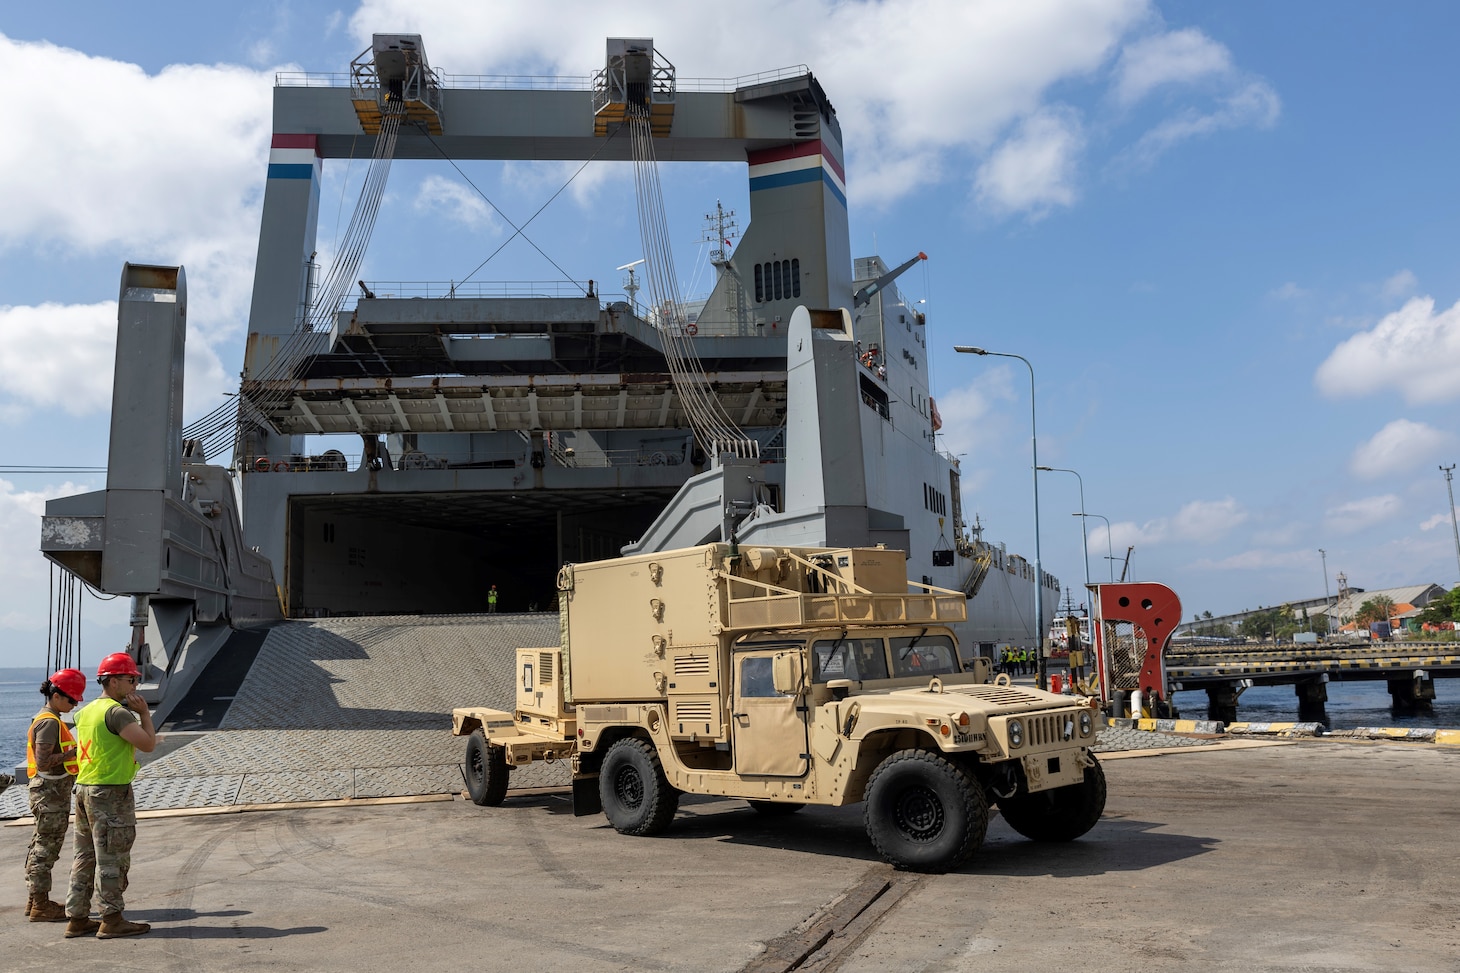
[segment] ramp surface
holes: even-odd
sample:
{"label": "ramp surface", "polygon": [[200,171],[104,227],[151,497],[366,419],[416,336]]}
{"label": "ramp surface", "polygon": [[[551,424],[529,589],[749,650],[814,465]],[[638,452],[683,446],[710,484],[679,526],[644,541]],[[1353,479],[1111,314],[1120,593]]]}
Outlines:
{"label": "ramp surface", "polygon": [[[455,706],[481,704],[510,709],[514,700],[513,671],[516,647],[556,645],[560,639],[557,613],[491,615],[358,617],[285,622],[272,627],[232,699],[214,731],[179,730],[190,723],[165,724],[159,749],[143,766],[135,783],[138,810],[205,807],[453,793],[463,790],[464,740],[451,735],[450,711]],[[511,788],[565,786],[569,781],[567,765],[537,764],[512,772]],[[0,818],[27,815],[24,787],[15,787],[0,796]]]}

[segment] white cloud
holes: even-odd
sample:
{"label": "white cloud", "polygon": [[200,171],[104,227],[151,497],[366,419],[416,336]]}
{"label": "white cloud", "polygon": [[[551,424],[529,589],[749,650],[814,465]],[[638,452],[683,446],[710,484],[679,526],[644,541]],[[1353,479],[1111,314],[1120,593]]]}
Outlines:
{"label": "white cloud", "polygon": [[1136,40],[1124,48],[1116,65],[1115,95],[1118,101],[1127,105],[1137,102],[1158,87],[1171,84],[1189,84],[1208,77],[1229,74],[1233,69],[1230,53],[1226,47],[1208,37],[1198,29],[1189,28]]}
{"label": "white cloud", "polygon": [[1401,512],[1402,506],[1400,498],[1393,493],[1356,500],[1341,504],[1326,511],[1325,518],[1326,529],[1342,533],[1350,533],[1359,531],[1391,519]]}
{"label": "white cloud", "polygon": [[[1449,527],[1453,528],[1452,512],[1443,512],[1434,515],[1423,522],[1419,526],[1422,531],[1429,531],[1441,527]],[[1460,509],[1454,512],[1460,514]]]}
{"label": "white cloud", "polygon": [[1387,298],[1396,300],[1412,296],[1418,288],[1418,280],[1415,274],[1407,269],[1402,269],[1384,281],[1382,288],[1383,295]]}
{"label": "white cloud", "polygon": [[1372,479],[1382,477],[1395,471],[1415,468],[1433,459],[1437,453],[1455,442],[1455,435],[1424,424],[1404,419],[1397,419],[1389,423],[1367,441],[1358,446],[1351,457],[1349,465],[1351,472],[1362,478]]}
{"label": "white cloud", "polygon": [[1290,281],[1285,283],[1270,293],[1270,297],[1279,300],[1297,300],[1308,296],[1309,292],[1295,283]]}
{"label": "white cloud", "polygon": [[1407,301],[1401,309],[1386,316],[1375,326],[1342,342],[1317,369],[1314,381],[1321,392],[1332,397],[1367,394],[1393,388],[1410,404],[1450,401],[1460,395],[1460,302],[1436,314],[1433,297],[1418,297]]}
{"label": "white cloud", "polygon": [[1289,551],[1281,551],[1266,549],[1253,549],[1219,559],[1204,558],[1192,563],[1192,568],[1197,569],[1247,571],[1303,569],[1310,568],[1315,555],[1309,550]]}
{"label": "white cloud", "polygon": [[940,448],[956,456],[968,456],[964,461],[965,467],[978,464],[980,451],[997,435],[998,425],[986,421],[998,403],[1014,399],[1011,370],[1007,366],[1001,365],[990,369],[976,382],[941,394],[936,397],[938,409],[943,421],[942,429],[939,434]]}
{"label": "white cloud", "polygon": [[1217,107],[1208,111],[1188,108],[1154,127],[1121,156],[1123,162],[1137,169],[1148,168],[1167,151],[1176,145],[1187,140],[1237,128],[1268,128],[1275,124],[1281,110],[1281,102],[1276,92],[1262,80],[1252,80],[1218,101]]}
{"label": "white cloud", "polygon": [[981,203],[998,213],[1027,212],[1037,219],[1055,206],[1071,206],[1077,197],[1074,185],[1077,158],[1085,143],[1078,114],[1071,109],[1058,107],[1040,111],[1023,120],[1011,136],[994,150],[978,170],[975,180],[976,194]]}
{"label": "white cloud", "polygon": [[540,198],[532,199],[530,208],[521,213],[520,220],[526,220],[555,194],[564,189],[579,206],[590,207],[605,188],[611,186],[633,194],[633,163],[612,161],[568,162],[550,162],[509,162],[504,165],[503,180],[505,185],[516,188]]}
{"label": "white cloud", "polygon": [[[1132,522],[1117,522],[1111,525],[1110,536],[1112,546],[1133,545],[1143,546],[1177,542],[1210,542],[1218,539],[1248,519],[1248,513],[1235,498],[1228,497],[1221,500],[1197,500],[1186,504],[1173,516],[1153,519],[1139,525]],[[1091,536],[1104,535],[1104,529],[1102,524]]]}
{"label": "white cloud", "polygon": [[[251,288],[259,210],[270,136],[272,73],[229,66],[173,65],[152,76],[135,65],[39,42],[17,41],[0,34],[0,57],[17,76],[51,79],[12,104],[10,132],[0,143],[0,171],[15,174],[7,193],[5,219],[0,222],[0,252],[22,249],[95,256],[186,267],[189,284],[188,409],[192,415],[215,403],[232,384],[215,348],[238,348]],[[7,367],[0,409],[9,418],[25,410],[16,403],[57,406],[76,415],[108,404],[112,365],[78,343],[99,341],[104,351],[114,339],[116,305],[79,304],[5,307],[0,356],[26,355],[25,375]],[[39,386],[40,377],[60,377],[65,396]],[[36,334],[63,339],[48,347],[37,345]],[[110,275],[104,291],[114,294],[116,276]]]}
{"label": "white cloud", "polygon": [[24,414],[33,409],[58,409],[73,415],[83,415],[110,408],[118,308],[114,301],[88,305],[61,305],[48,303],[37,307],[0,307],[0,403],[12,414]]}
{"label": "white cloud", "polygon": [[502,230],[495,212],[479,193],[462,183],[437,175],[429,175],[421,182],[413,206],[418,211],[435,211],[446,218],[463,224],[473,229],[497,234]]}

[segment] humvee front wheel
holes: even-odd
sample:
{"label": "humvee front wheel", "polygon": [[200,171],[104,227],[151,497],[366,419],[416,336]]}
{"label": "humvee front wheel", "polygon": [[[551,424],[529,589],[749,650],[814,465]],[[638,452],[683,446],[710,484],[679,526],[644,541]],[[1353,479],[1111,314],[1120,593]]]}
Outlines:
{"label": "humvee front wheel", "polygon": [[600,798],[604,812],[611,825],[620,833],[641,836],[660,834],[668,828],[677,809],[679,794],[668,782],[657,753],[651,744],[636,738],[626,738],[614,743],[603,759],[599,777]]}
{"label": "humvee front wheel", "polygon": [[864,826],[872,843],[882,857],[899,870],[940,873],[960,866],[981,846],[987,829],[988,808],[982,787],[966,773],[936,753],[910,749],[891,755],[876,768],[869,781],[864,811]]}
{"label": "humvee front wheel", "polygon": [[468,739],[466,759],[466,778],[468,792],[473,802],[480,806],[499,806],[506,797],[510,769],[506,762],[504,747],[488,745],[483,729],[479,728],[471,733]]}
{"label": "humvee front wheel", "polygon": [[1082,782],[1041,792],[1018,795],[998,802],[1002,816],[1016,832],[1035,841],[1048,842],[1062,842],[1074,840],[1092,829],[1103,813],[1107,794],[1105,777],[1098,761],[1086,768]]}

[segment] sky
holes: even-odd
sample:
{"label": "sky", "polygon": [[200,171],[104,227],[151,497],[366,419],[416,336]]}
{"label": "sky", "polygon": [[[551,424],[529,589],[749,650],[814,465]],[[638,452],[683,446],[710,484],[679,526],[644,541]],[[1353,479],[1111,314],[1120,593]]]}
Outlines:
{"label": "sky", "polygon": [[[683,78],[727,78],[803,63],[818,76],[842,122],[853,256],[880,254],[892,266],[922,250],[931,258],[898,281],[906,298],[926,301],[933,390],[944,420],[940,446],[962,459],[965,508],[1013,551],[1034,555],[1029,371],[1017,360],[953,354],[955,343],[1021,355],[1032,363],[1039,464],[1079,471],[1087,519],[1090,577],[1119,575],[1128,548],[1130,578],[1171,585],[1190,619],[1336,593],[1338,573],[1361,589],[1460,581],[1443,466],[1460,459],[1460,266],[1456,260],[1460,134],[1451,68],[1460,6],[1422,0],[1392,5],[1326,0],[1224,4],[1146,0],[753,0],[724,4],[367,0],[358,4],[242,1],[231,4],[81,2],[0,6],[0,59],[24,85],[8,103],[12,121],[0,147],[0,443],[0,666],[46,662],[49,565],[36,551],[45,499],[104,487],[95,473],[17,473],[13,467],[104,467],[119,277],[123,261],[184,265],[189,285],[186,416],[197,418],[237,387],[269,146],[271,90],[277,71],[345,71],[373,32],[420,32],[433,66],[449,74],[588,75],[602,64],[606,36],[650,36]],[[370,280],[459,280],[506,239],[505,224],[455,170],[438,162],[395,165],[363,275]],[[641,256],[627,165],[594,162],[532,223],[527,235],[574,278],[615,282],[615,267]],[[665,166],[666,203],[685,295],[708,292],[702,217],[718,200],[749,217],[744,166]],[[1077,480],[1066,473],[1039,474],[1041,563],[1079,596],[1085,573]],[[565,184],[577,165],[470,163],[462,171],[519,225]],[[349,216],[363,167],[329,162],[324,175],[319,241],[327,257]],[[85,599],[81,654],[90,662],[126,641],[124,605]],[[484,280],[559,280],[559,270],[519,239],[477,274]]]}

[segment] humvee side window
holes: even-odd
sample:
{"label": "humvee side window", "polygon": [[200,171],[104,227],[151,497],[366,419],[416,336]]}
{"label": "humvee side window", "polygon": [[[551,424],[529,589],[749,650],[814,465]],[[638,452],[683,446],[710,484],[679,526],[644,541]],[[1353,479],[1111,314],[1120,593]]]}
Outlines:
{"label": "humvee side window", "polygon": [[895,638],[891,642],[894,670],[897,677],[944,675],[959,672],[951,638],[941,635]]}
{"label": "humvee side window", "polygon": [[813,682],[824,683],[831,679],[875,680],[888,678],[887,663],[882,638],[846,638],[818,641],[813,644],[813,657],[814,663]]}
{"label": "humvee side window", "polygon": [[776,697],[772,667],[773,659],[768,656],[741,658],[740,675],[740,697]]}

